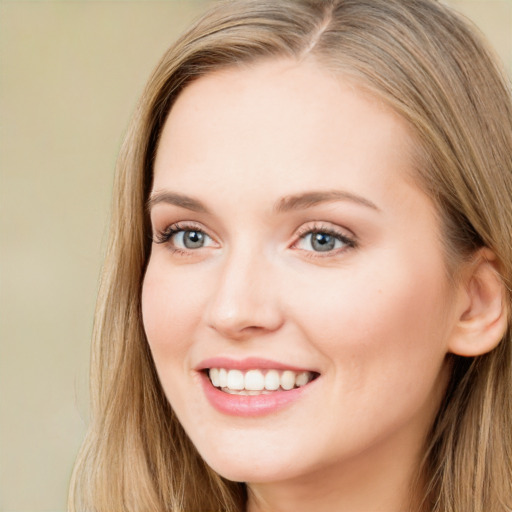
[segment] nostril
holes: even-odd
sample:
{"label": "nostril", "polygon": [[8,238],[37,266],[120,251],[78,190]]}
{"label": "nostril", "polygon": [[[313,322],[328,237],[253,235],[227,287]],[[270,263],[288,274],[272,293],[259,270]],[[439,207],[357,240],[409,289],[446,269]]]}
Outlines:
{"label": "nostril", "polygon": [[269,333],[276,331],[280,327],[281,323],[277,324],[278,323],[273,324],[269,322],[262,321],[260,326],[254,322],[244,321],[242,318],[235,321],[218,321],[209,323],[209,327],[223,336],[235,340],[242,340],[263,335]]}
{"label": "nostril", "polygon": [[236,263],[231,260],[226,263],[225,273],[221,277],[212,297],[204,312],[205,323],[212,329],[226,337],[234,339],[243,339],[253,336],[257,336],[263,333],[275,331],[283,324],[283,317],[281,309],[275,299],[271,282],[271,277],[268,272],[261,279],[256,275],[258,263],[252,261],[250,256],[240,265],[241,255]]}

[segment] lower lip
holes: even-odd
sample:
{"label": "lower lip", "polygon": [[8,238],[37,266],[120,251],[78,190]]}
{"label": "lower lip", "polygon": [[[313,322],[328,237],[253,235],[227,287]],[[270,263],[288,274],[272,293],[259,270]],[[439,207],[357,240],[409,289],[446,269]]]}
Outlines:
{"label": "lower lip", "polygon": [[253,395],[243,395],[231,394],[224,392],[213,386],[207,374],[201,373],[201,378],[203,389],[208,400],[215,409],[224,414],[245,417],[261,416],[274,413],[289,406],[300,398],[316,380],[304,386],[287,391],[275,391],[269,394]]}

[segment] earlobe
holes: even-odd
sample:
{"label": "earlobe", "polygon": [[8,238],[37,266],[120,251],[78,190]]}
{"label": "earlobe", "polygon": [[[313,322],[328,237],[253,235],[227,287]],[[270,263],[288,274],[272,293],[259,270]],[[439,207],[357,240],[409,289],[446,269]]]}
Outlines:
{"label": "earlobe", "polygon": [[505,285],[498,271],[496,257],[490,249],[486,248],[479,250],[468,267],[467,272],[461,284],[462,292],[461,308],[454,331],[450,339],[448,348],[450,352],[461,356],[472,357],[484,354],[494,349],[500,342],[506,331],[508,323],[508,312]]}

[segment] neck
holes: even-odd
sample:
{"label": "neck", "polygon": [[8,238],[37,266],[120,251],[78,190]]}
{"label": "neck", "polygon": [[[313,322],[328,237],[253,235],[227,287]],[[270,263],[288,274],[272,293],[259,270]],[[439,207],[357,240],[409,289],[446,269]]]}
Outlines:
{"label": "neck", "polygon": [[364,454],[359,454],[351,460],[322,469],[297,478],[279,482],[248,484],[248,501],[247,512],[308,512],[313,510],[323,512],[420,512],[421,487],[418,483],[418,471],[421,455],[418,450],[411,450],[411,446],[403,445],[403,438],[400,444],[396,445],[384,443],[385,446]]}

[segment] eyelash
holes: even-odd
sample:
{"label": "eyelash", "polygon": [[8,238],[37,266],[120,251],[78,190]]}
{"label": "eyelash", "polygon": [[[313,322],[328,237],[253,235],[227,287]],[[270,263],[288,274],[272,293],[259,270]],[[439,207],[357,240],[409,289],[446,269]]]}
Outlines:
{"label": "eyelash", "polygon": [[187,224],[186,225],[178,223],[176,223],[167,227],[163,230],[157,232],[153,241],[158,244],[163,244],[169,242],[172,236],[177,233],[183,231],[199,231],[203,232],[203,230],[198,226]]}
{"label": "eyelash", "polygon": [[321,251],[305,250],[302,251],[306,257],[315,258],[323,258],[336,256],[348,250],[357,248],[357,243],[354,237],[350,236],[343,232],[332,227],[319,223],[312,225],[314,226],[309,225],[301,227],[298,231],[297,234],[298,241],[295,242],[292,247],[297,245],[300,240],[304,240],[308,235],[319,234],[317,233],[329,235],[341,242],[345,246],[340,248],[322,253]]}
{"label": "eyelash", "polygon": [[199,225],[189,224],[176,223],[169,226],[163,230],[157,232],[154,238],[154,243],[159,244],[168,244],[171,251],[175,254],[182,256],[191,256],[194,250],[185,250],[178,247],[173,246],[169,243],[172,237],[176,234],[183,231],[195,231],[200,232],[206,234],[202,228]]}
{"label": "eyelash", "polygon": [[[300,241],[305,239],[308,235],[318,233],[325,234],[333,237],[342,243],[345,246],[331,251],[326,251],[324,255],[319,251],[301,250],[307,257],[314,258],[322,258],[335,256],[347,250],[356,248],[357,244],[355,239],[333,228],[318,223],[312,226],[310,225],[302,227],[298,230],[296,235],[298,239],[291,247],[295,247]],[[178,233],[184,231],[195,231],[203,233],[210,238],[199,225],[184,223],[174,223],[163,230],[157,232],[153,240],[156,244],[168,244],[173,236]],[[189,256],[196,250],[192,249],[186,250],[174,246],[168,245],[174,254]]]}

